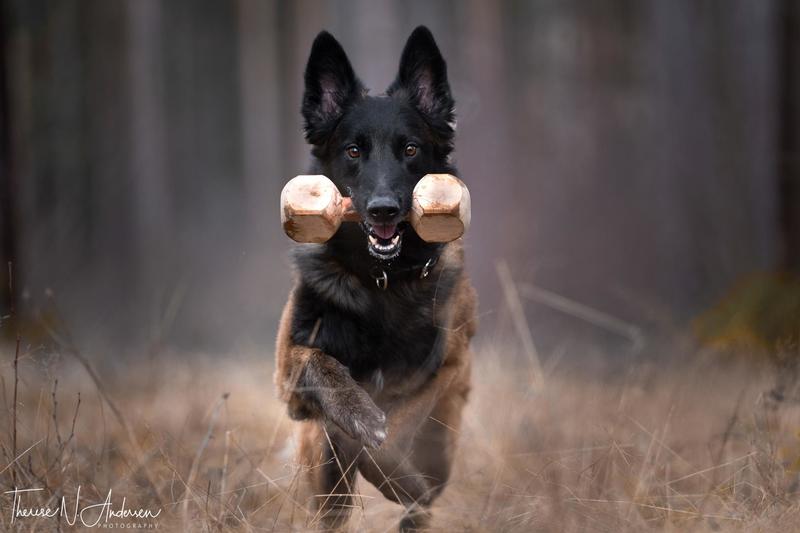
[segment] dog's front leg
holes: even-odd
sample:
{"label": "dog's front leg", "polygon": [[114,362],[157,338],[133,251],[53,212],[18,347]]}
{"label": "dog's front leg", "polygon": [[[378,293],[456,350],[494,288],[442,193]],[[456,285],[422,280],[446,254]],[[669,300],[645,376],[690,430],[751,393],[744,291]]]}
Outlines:
{"label": "dog's front leg", "polygon": [[283,399],[287,402],[290,416],[294,419],[320,418],[339,429],[351,438],[371,448],[377,448],[386,438],[386,416],[369,395],[352,377],[347,367],[334,358],[317,349],[295,345],[290,348],[288,356],[294,364],[294,371],[289,373],[289,382],[283,385]]}

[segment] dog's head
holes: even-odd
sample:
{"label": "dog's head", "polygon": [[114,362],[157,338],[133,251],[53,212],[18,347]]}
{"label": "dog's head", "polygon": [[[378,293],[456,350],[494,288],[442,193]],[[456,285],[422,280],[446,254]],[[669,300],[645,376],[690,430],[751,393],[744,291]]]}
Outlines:
{"label": "dog's head", "polygon": [[424,174],[450,171],[449,155],[453,148],[454,128],[454,104],[447,79],[446,65],[430,31],[422,26],[413,31],[403,51],[397,76],[384,95],[371,97],[356,76],[346,54],[337,40],[327,32],[320,33],[314,41],[305,73],[305,91],[302,107],[306,136],[319,171],[328,176],[345,196],[351,196],[356,209],[362,217],[367,248],[374,257],[387,260],[397,257],[401,251],[404,232],[413,232],[412,227],[403,221],[411,208],[412,192],[417,182]]}

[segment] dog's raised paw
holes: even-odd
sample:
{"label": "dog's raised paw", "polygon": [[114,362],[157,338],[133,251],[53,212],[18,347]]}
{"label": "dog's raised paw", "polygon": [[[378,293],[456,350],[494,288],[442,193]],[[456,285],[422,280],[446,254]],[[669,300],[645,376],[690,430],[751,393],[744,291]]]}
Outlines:
{"label": "dog's raised paw", "polygon": [[330,418],[349,436],[370,448],[378,448],[387,439],[386,415],[363,390],[356,389],[340,396],[335,413],[329,413]]}

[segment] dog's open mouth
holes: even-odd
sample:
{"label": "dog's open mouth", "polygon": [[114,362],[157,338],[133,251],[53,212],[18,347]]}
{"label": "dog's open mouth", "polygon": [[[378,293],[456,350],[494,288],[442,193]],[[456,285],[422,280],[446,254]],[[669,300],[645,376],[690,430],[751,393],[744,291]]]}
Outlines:
{"label": "dog's open mouth", "polygon": [[372,224],[366,223],[364,224],[368,237],[368,249],[371,255],[379,259],[387,260],[396,257],[400,252],[402,241],[402,229],[400,225],[396,224]]}

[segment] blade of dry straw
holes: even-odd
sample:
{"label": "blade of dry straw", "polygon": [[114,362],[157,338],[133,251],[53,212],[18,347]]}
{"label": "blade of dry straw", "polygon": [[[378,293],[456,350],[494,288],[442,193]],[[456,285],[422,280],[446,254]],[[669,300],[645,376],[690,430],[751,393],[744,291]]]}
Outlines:
{"label": "blade of dry straw", "polygon": [[596,326],[620,335],[631,341],[635,351],[639,350],[644,343],[643,335],[640,328],[609,314],[542,288],[531,284],[520,283],[517,288],[523,297],[552,308]]}
{"label": "blade of dry straw", "polygon": [[182,507],[182,518],[184,525],[188,525],[188,510],[189,498],[187,497],[195,480],[199,468],[200,460],[212,437],[215,423],[219,413],[228,397],[228,393],[224,393],[217,401],[212,409],[206,433],[197,449],[190,468],[189,474],[185,483],[186,487]]}
{"label": "blade of dry straw", "polygon": [[502,287],[506,303],[510,311],[515,330],[533,367],[534,376],[533,377],[535,385],[540,385],[543,378],[540,360],[524,311],[519,295],[518,289],[513,280],[510,270],[506,261],[502,259],[496,262],[496,269],[499,280]]}
{"label": "blade of dry straw", "polygon": [[65,351],[74,357],[83,367],[93,382],[100,395],[111,410],[121,427],[122,427],[132,449],[133,459],[143,473],[158,503],[163,506],[164,501],[158,489],[155,479],[146,462],[144,452],[140,446],[133,427],[129,422],[108,391],[99,375],[91,363],[69,339],[62,338],[58,333],[43,322],[43,326],[54,341]]}

